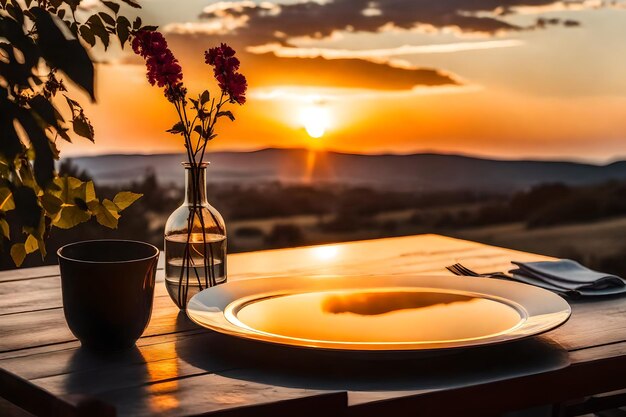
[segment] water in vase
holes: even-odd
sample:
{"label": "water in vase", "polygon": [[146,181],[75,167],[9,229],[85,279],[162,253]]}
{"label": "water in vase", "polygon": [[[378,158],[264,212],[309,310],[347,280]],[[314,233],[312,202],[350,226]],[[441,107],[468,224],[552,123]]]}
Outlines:
{"label": "water in vase", "polygon": [[[206,245],[203,241],[201,233],[192,233],[190,241],[190,249],[191,253],[187,300],[200,291],[208,286],[225,282],[226,278],[226,263],[224,262],[226,254],[226,236],[219,234],[206,234]],[[165,269],[165,281],[168,292],[174,301],[179,298],[179,288],[181,273],[183,271],[183,281],[181,287],[182,292],[187,282],[187,273],[182,270],[187,267],[187,260],[185,260],[185,248],[187,244],[187,234],[176,234],[165,237],[165,252],[166,256]],[[205,265],[205,255],[206,257],[206,268]]]}

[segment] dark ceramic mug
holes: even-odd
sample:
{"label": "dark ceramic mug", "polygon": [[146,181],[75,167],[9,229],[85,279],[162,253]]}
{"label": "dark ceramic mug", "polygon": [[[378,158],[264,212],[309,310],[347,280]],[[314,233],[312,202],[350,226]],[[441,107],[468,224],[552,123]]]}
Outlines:
{"label": "dark ceramic mug", "polygon": [[61,274],[63,302],[65,317],[70,329],[83,346],[98,350],[119,350],[132,347],[145,329],[151,317],[156,273],[159,251],[155,246],[143,242],[124,240],[95,240],[73,243],[62,247],[57,251]]}

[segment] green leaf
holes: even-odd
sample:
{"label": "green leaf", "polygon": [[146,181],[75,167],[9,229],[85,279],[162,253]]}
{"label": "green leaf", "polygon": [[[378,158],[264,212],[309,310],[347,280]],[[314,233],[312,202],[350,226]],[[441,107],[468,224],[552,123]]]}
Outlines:
{"label": "green leaf", "polygon": [[7,187],[0,187],[0,211],[5,212],[15,209],[15,204],[11,190]]}
{"label": "green leaf", "polygon": [[119,211],[121,211],[121,209],[112,201],[108,199],[104,199],[101,204],[110,212],[112,216],[118,219],[120,218]]}
{"label": "green leaf", "polygon": [[112,201],[105,199],[102,203],[95,201],[88,203],[89,208],[96,217],[97,222],[102,225],[109,228],[113,229],[117,228],[119,216],[116,205]]}
{"label": "green leaf", "polygon": [[141,8],[141,6],[139,4],[132,0],[120,0],[124,3],[132,7],[137,8]]}
{"label": "green leaf", "polygon": [[88,25],[92,31],[94,35],[98,37],[102,42],[106,50],[109,44],[109,34],[100,16],[96,14],[94,14],[87,20],[86,25]]}
{"label": "green leaf", "polygon": [[86,202],[90,202],[96,200],[97,200],[96,194],[95,191],[95,187],[93,181],[89,181],[85,183],[84,184],[84,196],[83,200]]}
{"label": "green leaf", "polygon": [[98,14],[104,23],[108,24],[111,26],[115,26],[116,24],[116,19],[104,12],[99,12]]}
{"label": "green leaf", "polygon": [[116,29],[120,42],[122,48],[123,48],[130,35],[130,31],[131,25],[130,21],[124,16],[118,16],[117,21]]}
{"label": "green leaf", "polygon": [[53,195],[59,198],[62,202],[62,204],[69,205],[74,205],[77,198],[87,202],[91,201],[95,199],[95,193],[92,181],[85,182],[73,177],[65,176],[55,178],[54,183],[58,188],[57,190],[49,192]]}
{"label": "green leaf", "polygon": [[69,229],[79,224],[89,220],[91,218],[91,214],[87,211],[85,211],[76,206],[63,206],[60,211],[57,215],[52,221],[52,225],[59,228],[64,229]]}
{"label": "green leaf", "polygon": [[90,27],[86,25],[81,25],[79,31],[82,38],[84,40],[92,47],[96,45],[96,39],[94,34]]}
{"label": "green leaf", "polygon": [[105,6],[111,10],[116,14],[119,12],[120,6],[120,5],[114,2],[110,1],[105,1],[103,0],[102,2]]}
{"label": "green leaf", "polygon": [[10,239],[10,227],[8,223],[5,219],[0,219],[0,230],[2,233],[2,235],[8,239]]}
{"label": "green leaf", "polygon": [[41,188],[46,188],[54,177],[54,156],[49,139],[44,131],[37,123],[29,111],[22,109],[18,114],[18,120],[26,132],[33,148],[35,152],[34,171],[36,180]]}
{"label": "green leaf", "polygon": [[75,133],[90,140],[90,141],[94,142],[94,132],[93,128],[91,124],[82,111],[73,119],[73,129]]}
{"label": "green leaf", "polygon": [[[33,189],[37,186],[32,172],[31,165],[22,161],[20,161],[18,172],[19,177],[22,179],[22,184],[26,187]],[[34,155],[31,156],[29,151],[27,150],[26,154],[28,158],[32,160]],[[15,189],[14,192],[14,199],[15,197]]]}
{"label": "green leaf", "polygon": [[58,214],[61,209],[63,205],[63,201],[59,198],[47,192],[43,194],[40,200],[43,207],[49,217],[54,218]]}
{"label": "green leaf", "polygon": [[39,247],[37,239],[34,236],[29,234],[24,245],[25,245],[25,250],[27,254],[33,253],[33,252],[37,251]]}
{"label": "green leaf", "polygon": [[208,90],[204,90],[206,91],[203,91],[200,97],[200,103],[203,104],[207,103],[210,99],[210,94]]}
{"label": "green leaf", "polygon": [[183,134],[185,130],[185,126],[184,126],[183,122],[180,121],[178,122],[171,127],[173,128],[168,129],[166,132],[173,134]]}
{"label": "green leaf", "polygon": [[7,4],[5,8],[7,12],[8,12],[10,16],[22,25],[24,24],[24,17],[23,12],[21,8],[16,2],[12,2],[12,3]]}
{"label": "green leaf", "polygon": [[94,69],[92,61],[86,51],[77,39],[67,39],[63,33],[53,20],[48,12],[38,7],[34,7],[30,9],[36,19],[35,24],[38,32],[37,43],[41,50],[42,55],[51,66],[60,69],[71,79],[88,93],[93,101],[95,101],[94,88]]}
{"label": "green leaf", "polygon": [[125,191],[123,191],[116,194],[113,201],[120,211],[124,210],[144,195],[136,193]]}
{"label": "green leaf", "polygon": [[71,190],[79,186],[81,181],[73,177],[65,176],[55,178],[53,182],[57,186],[57,190],[50,192],[59,198],[64,204],[68,204],[75,197],[70,195]]}
{"label": "green leaf", "polygon": [[47,251],[45,245],[45,241],[42,239],[37,239],[38,247],[42,257],[42,261],[44,259],[47,254]]}
{"label": "green leaf", "polygon": [[10,252],[10,254],[14,262],[17,267],[21,266],[26,256],[25,244],[21,243],[17,243],[12,245]]}
{"label": "green leaf", "polygon": [[142,22],[141,18],[138,15],[132,25],[133,30],[139,30],[141,26]]}
{"label": "green leaf", "polygon": [[217,113],[217,117],[221,117],[225,116],[229,118],[232,122],[233,120],[234,122],[235,118],[231,111],[221,111]]}
{"label": "green leaf", "polygon": [[78,102],[70,98],[66,95],[64,95],[65,98],[71,110],[73,111],[76,109],[80,109],[82,108]]}
{"label": "green leaf", "polygon": [[56,130],[59,135],[63,139],[70,143],[72,143],[71,139],[68,134],[69,129],[61,127],[60,127]]}

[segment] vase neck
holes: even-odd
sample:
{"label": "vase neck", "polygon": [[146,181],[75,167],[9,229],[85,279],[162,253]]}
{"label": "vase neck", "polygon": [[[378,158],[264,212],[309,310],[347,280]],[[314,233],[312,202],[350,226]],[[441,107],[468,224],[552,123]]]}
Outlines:
{"label": "vase neck", "polygon": [[200,206],[208,204],[206,192],[206,171],[207,163],[202,164],[195,167],[195,168],[188,164],[184,164],[185,170],[185,195],[184,204],[191,206]]}

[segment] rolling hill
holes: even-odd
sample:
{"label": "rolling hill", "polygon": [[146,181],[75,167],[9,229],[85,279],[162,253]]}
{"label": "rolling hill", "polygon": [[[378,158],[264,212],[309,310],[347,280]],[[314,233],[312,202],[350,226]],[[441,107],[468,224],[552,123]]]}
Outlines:
{"label": "rolling hill", "polygon": [[[379,155],[369,155],[328,152],[313,154],[303,149],[284,149],[270,148],[251,152],[217,152],[209,154],[207,160],[211,161],[209,172],[209,182],[249,184],[277,181],[288,183],[299,182],[347,184],[428,191],[466,189],[503,191],[523,189],[538,183],[558,182],[576,185],[597,183],[614,179],[621,180],[626,179],[626,161],[603,165],[559,161],[495,160],[467,156],[439,154]],[[106,155],[71,158],[74,163],[94,176],[99,184],[123,183],[142,178],[148,170],[154,170],[160,183],[182,184],[183,178],[180,162],[184,160],[183,154],[127,155]],[[307,166],[314,167],[307,171]]]}

